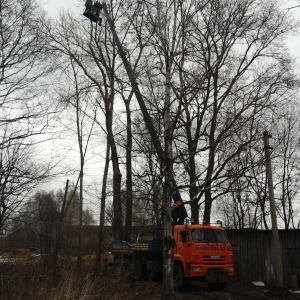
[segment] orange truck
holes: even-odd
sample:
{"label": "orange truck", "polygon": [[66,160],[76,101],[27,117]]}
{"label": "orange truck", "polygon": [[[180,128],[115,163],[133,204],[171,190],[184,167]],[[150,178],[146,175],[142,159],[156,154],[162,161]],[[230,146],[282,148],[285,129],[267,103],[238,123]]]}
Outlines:
{"label": "orange truck", "polygon": [[192,225],[176,225],[174,228],[173,235],[176,242],[174,249],[174,285],[176,289],[181,290],[185,288],[188,281],[195,280],[206,281],[209,287],[216,290],[222,290],[226,285],[230,277],[234,276],[233,258],[232,247],[228,240],[226,232],[222,226],[215,226],[204,224],[196,224]]}
{"label": "orange truck", "polygon": [[[220,224],[215,226],[206,224],[187,224],[185,225],[175,225],[173,229],[173,237],[175,241],[175,246],[173,250],[174,268],[174,286],[176,290],[183,290],[187,287],[189,282],[195,280],[202,281],[206,281],[210,288],[216,290],[222,290],[228,281],[234,274],[232,247],[228,240],[226,232]],[[113,241],[111,252],[114,256],[115,260],[128,262],[126,263],[132,267],[134,280],[138,280],[150,273],[155,276],[162,274],[163,268],[162,245],[162,239],[156,234],[153,239],[134,242]]]}

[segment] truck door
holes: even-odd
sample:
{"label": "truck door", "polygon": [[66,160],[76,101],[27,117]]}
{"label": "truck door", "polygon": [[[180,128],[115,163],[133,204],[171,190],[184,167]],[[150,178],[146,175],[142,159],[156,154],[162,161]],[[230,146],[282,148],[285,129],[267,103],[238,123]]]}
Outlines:
{"label": "truck door", "polygon": [[191,239],[190,232],[187,230],[183,230],[178,232],[177,241],[177,254],[180,255],[185,262],[190,263],[191,261]]}

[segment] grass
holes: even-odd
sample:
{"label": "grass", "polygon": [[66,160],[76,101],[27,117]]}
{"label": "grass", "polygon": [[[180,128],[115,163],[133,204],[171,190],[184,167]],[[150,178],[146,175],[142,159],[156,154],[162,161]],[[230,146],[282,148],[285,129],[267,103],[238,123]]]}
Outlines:
{"label": "grass", "polygon": [[[32,257],[27,255],[11,260],[11,263],[0,263],[0,300],[34,300],[38,299],[45,300],[125,300],[156,300],[160,299],[162,286],[161,282],[144,281],[140,282],[133,282],[124,275],[119,268],[109,267],[106,272],[96,276],[93,275],[94,257],[90,256],[84,258],[83,272],[79,274],[76,267],[77,263],[76,259],[71,257],[60,260],[59,269],[55,276],[44,269],[41,257]],[[263,288],[254,286],[249,283],[232,282],[221,292],[209,290],[205,284],[193,284],[186,293],[175,292],[175,300],[190,300],[209,299],[214,300],[219,299],[230,300],[279,299],[281,300],[300,299],[298,294],[292,294],[285,290],[280,292],[275,289],[270,289],[267,294]]]}
{"label": "grass", "polygon": [[[15,259],[12,263],[4,263],[0,264],[0,300],[34,300],[39,299],[48,300],[72,300],[76,299],[81,300],[95,300],[93,299],[112,300],[125,299],[127,300],[140,298],[136,296],[149,289],[149,294],[156,290],[155,294],[159,294],[160,286],[159,284],[147,282],[133,286],[129,279],[125,278],[120,270],[116,270],[108,269],[105,273],[98,276],[93,276],[93,257],[86,257],[84,261],[84,270],[80,275],[77,271],[75,258],[64,258],[60,265],[59,271],[55,276],[43,268],[43,262],[40,257],[31,257],[26,256]],[[155,299],[154,296],[148,299]],[[154,284],[157,287],[153,288]]]}

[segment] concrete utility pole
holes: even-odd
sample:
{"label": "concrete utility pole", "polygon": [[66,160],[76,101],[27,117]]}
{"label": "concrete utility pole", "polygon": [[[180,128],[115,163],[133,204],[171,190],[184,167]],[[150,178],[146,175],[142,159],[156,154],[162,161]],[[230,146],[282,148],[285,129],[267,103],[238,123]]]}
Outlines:
{"label": "concrete utility pole", "polygon": [[273,241],[274,251],[275,273],[276,283],[278,287],[283,287],[283,278],[282,259],[280,246],[279,239],[277,221],[276,210],[274,196],[274,191],[272,174],[271,159],[271,152],[272,146],[271,148],[269,144],[269,140],[272,136],[266,131],[264,131],[263,136],[265,153],[266,161],[266,169],[268,185],[271,215],[272,227]]}

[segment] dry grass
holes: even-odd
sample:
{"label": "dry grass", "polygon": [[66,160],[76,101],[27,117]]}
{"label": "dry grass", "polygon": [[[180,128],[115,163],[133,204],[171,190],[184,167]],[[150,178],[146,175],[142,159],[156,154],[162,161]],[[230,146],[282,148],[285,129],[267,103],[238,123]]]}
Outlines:
{"label": "dry grass", "polygon": [[[108,299],[112,300],[123,299],[136,299],[136,296],[142,292],[138,290],[143,287],[137,284],[134,288],[129,280],[124,278],[119,268],[109,268],[105,273],[98,276],[93,276],[92,273],[95,257],[91,256],[84,257],[84,272],[78,275],[76,265],[77,261],[75,257],[62,258],[59,271],[55,276],[45,271],[41,257],[33,257],[23,250],[19,250],[13,252],[10,256],[13,262],[0,264],[0,292],[1,290],[0,299],[3,300],[7,299],[22,300],[40,299],[47,300],[72,300],[76,299],[81,300]],[[159,290],[159,283],[156,288]]]}
{"label": "dry grass", "polygon": [[[97,276],[92,276],[92,269],[95,257],[91,256],[84,257],[84,273],[78,274],[76,270],[76,259],[72,258],[68,259],[64,258],[61,262],[61,267],[56,277],[48,273],[43,269],[43,263],[40,257],[28,257],[24,251],[16,251],[14,259],[13,263],[0,264],[0,300],[33,300],[37,299],[50,300],[95,300],[99,299],[104,300],[136,300],[140,299],[147,300],[159,300],[162,287],[161,283],[146,281],[134,283],[129,280],[124,278],[124,275],[119,268],[109,267],[104,274]],[[300,299],[297,294],[291,294],[286,290],[279,291],[274,289],[266,293],[263,288],[254,287],[250,284],[245,284],[237,282],[232,282],[221,292],[210,291],[205,284],[200,284],[192,285],[188,291],[184,293],[175,293],[175,300],[221,299],[226,300],[238,299],[243,300],[247,299],[251,300],[258,299]]]}

